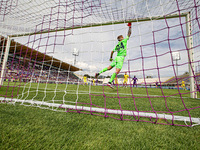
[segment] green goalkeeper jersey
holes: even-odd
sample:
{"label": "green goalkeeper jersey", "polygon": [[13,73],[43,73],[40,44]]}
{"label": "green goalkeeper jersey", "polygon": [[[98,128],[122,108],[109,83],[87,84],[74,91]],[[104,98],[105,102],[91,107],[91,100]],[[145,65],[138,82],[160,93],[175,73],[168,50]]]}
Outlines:
{"label": "green goalkeeper jersey", "polygon": [[128,35],[126,38],[121,41],[119,41],[114,50],[113,48],[114,53],[115,52],[117,51],[117,56],[126,56],[127,52],[127,40],[129,40],[129,39]]}

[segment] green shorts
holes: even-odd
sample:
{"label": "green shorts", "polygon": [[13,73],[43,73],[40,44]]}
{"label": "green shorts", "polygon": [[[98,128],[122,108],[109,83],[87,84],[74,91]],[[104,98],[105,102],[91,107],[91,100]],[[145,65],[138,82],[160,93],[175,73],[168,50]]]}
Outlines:
{"label": "green shorts", "polygon": [[110,66],[115,67],[116,65],[116,68],[120,69],[121,71],[125,57],[123,56],[116,56],[114,60],[112,62]]}

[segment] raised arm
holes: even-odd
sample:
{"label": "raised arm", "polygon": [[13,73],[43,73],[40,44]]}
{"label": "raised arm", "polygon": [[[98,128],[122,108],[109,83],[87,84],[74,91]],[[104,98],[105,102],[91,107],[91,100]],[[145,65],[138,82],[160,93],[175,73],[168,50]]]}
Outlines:
{"label": "raised arm", "polygon": [[112,59],[114,51],[111,51],[110,60],[110,61],[114,60]]}
{"label": "raised arm", "polygon": [[128,31],[128,35],[126,36],[130,37],[131,33],[131,23],[132,22],[128,23],[128,27],[129,27]]}

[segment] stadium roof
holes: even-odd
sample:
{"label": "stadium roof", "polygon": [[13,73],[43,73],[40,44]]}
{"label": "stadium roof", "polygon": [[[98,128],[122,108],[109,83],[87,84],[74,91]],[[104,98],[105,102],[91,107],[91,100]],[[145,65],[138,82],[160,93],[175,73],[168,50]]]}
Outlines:
{"label": "stadium roof", "polygon": [[[52,57],[31,48],[14,41],[15,40],[11,40],[10,48],[9,53],[10,54],[14,54],[14,52],[16,56],[22,57],[27,59],[36,60],[36,63],[41,62],[45,62],[44,65],[47,64],[66,70],[73,71],[77,71],[81,70],[81,69],[74,66],[70,64],[63,62],[58,59]],[[3,47],[7,46],[6,45],[7,39],[2,36],[1,37],[1,42],[0,46]],[[0,48],[3,49],[5,48]]]}

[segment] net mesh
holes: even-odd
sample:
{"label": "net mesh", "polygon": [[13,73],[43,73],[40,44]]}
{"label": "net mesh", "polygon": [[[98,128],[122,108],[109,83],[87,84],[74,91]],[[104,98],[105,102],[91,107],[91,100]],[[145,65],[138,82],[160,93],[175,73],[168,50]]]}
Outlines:
{"label": "net mesh", "polygon": [[[114,118],[121,120],[141,121],[162,124],[166,124],[184,126],[192,126],[200,123],[199,114],[199,99],[189,98],[199,96],[200,63],[199,59],[200,55],[200,24],[199,19],[200,7],[199,0],[111,0],[42,0],[32,0],[28,1],[22,0],[2,0],[0,3],[0,25],[1,47],[0,46],[1,57],[0,61],[1,65],[1,93],[0,91],[1,102],[5,102],[20,103],[24,105],[32,106],[59,111],[84,113]],[[115,87],[113,91],[103,83],[108,83],[110,77],[115,71],[115,69],[104,73],[97,79],[94,78],[95,73],[110,65],[109,58],[111,51],[117,43],[117,36],[122,34],[126,36],[128,31],[127,22],[132,22],[132,34],[128,42],[127,55],[125,59],[123,67],[118,77],[118,83],[114,83]],[[123,88],[123,76],[126,71],[129,76],[127,88]],[[180,55],[180,59],[174,60],[173,55],[177,51]],[[132,81],[134,76],[139,80]],[[84,82],[84,76],[87,76]]]}

